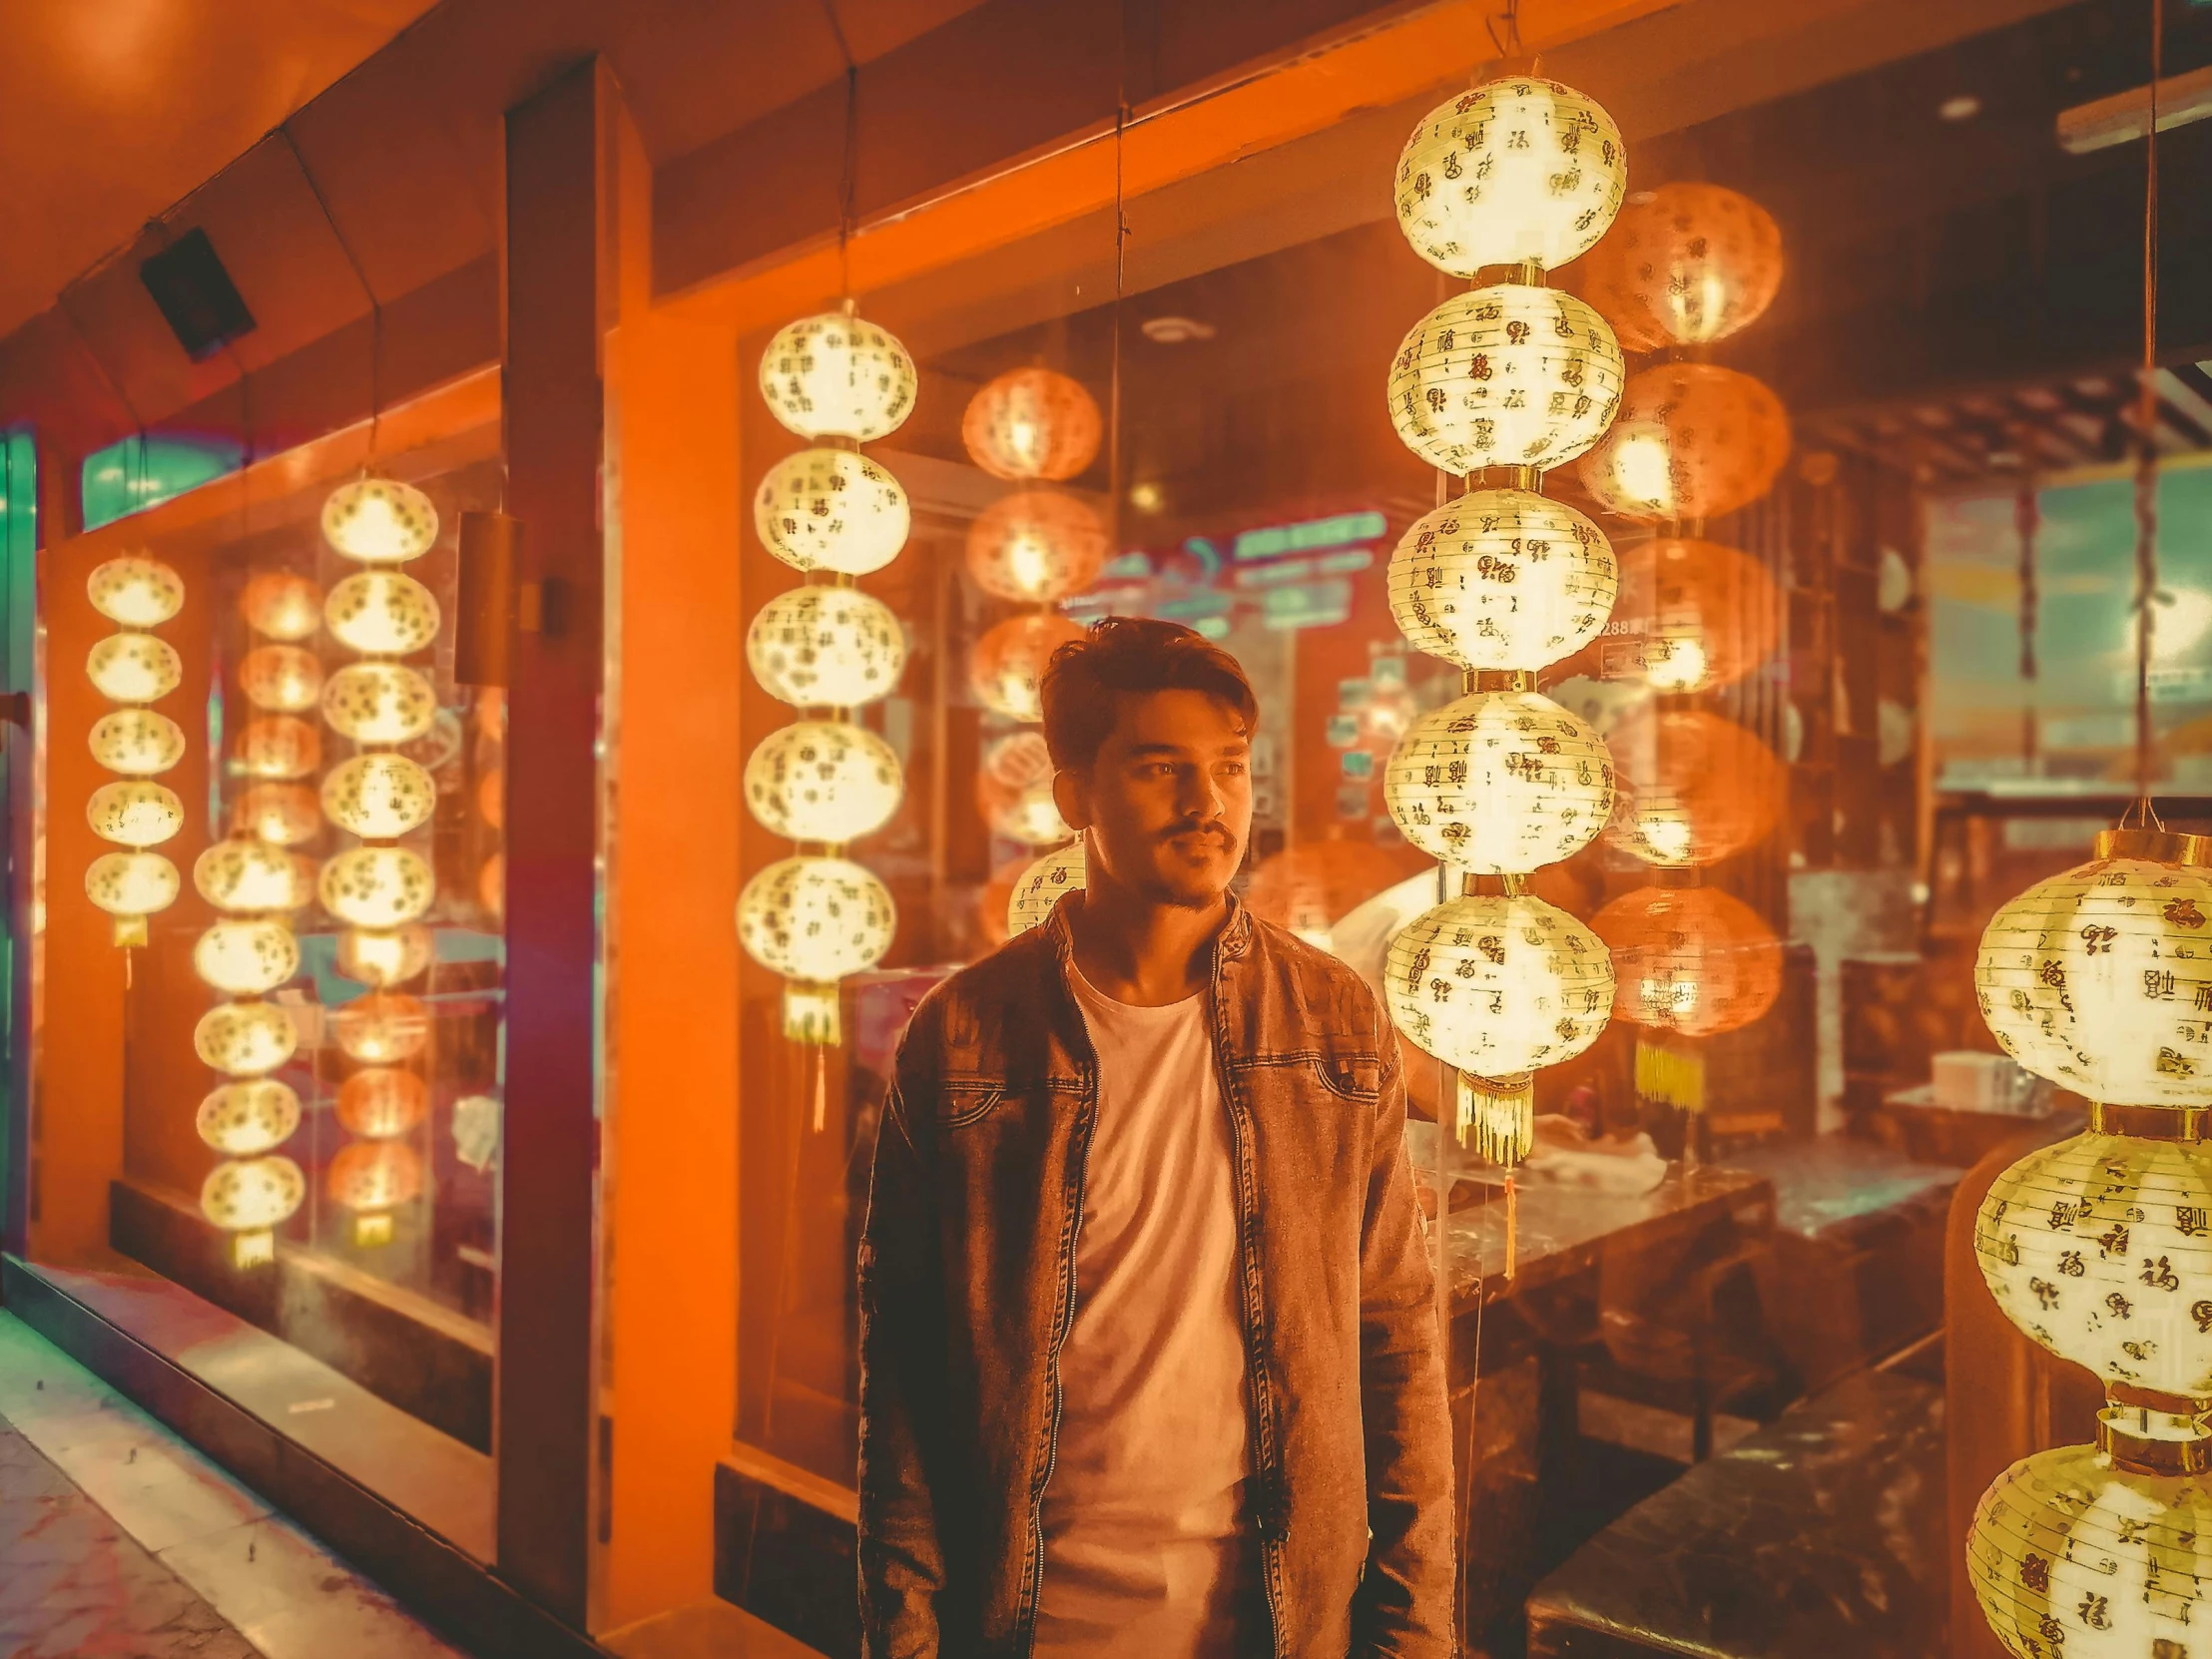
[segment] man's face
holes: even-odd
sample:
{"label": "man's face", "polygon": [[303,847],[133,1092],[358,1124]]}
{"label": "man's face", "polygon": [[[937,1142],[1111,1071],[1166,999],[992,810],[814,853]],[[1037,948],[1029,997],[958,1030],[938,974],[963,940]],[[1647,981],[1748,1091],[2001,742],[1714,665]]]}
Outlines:
{"label": "man's face", "polygon": [[1202,908],[1220,899],[1241,861],[1251,825],[1250,740],[1242,719],[1229,705],[1200,691],[1170,690],[1120,697],[1118,722],[1087,773],[1063,772],[1055,779],[1055,799],[1069,824],[1090,832],[1092,846],[1113,880],[1157,903]]}

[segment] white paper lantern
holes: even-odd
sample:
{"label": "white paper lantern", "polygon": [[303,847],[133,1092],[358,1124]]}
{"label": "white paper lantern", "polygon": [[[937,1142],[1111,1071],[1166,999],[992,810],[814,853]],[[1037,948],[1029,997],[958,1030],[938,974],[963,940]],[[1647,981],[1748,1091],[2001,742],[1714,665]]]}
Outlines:
{"label": "white paper lantern", "polygon": [[294,909],[304,905],[312,894],[312,863],[276,845],[257,840],[233,838],[212,844],[195,860],[194,886],[210,904],[221,911],[246,914]]}
{"label": "white paper lantern", "polygon": [[324,720],[339,734],[361,744],[393,745],[410,742],[430,732],[438,712],[436,694],[427,677],[413,669],[398,663],[372,662],[346,665],[332,673],[322,687],[320,702]]}
{"label": "white paper lantern", "polygon": [[896,686],[906,658],[905,636],[894,614],[879,600],[859,589],[810,584],[776,596],[757,614],[747,636],[748,659],[758,680],[775,698],[797,707],[852,708],[882,697]]}
{"label": "white paper lantern", "polygon": [[1534,670],[1571,655],[1598,636],[1611,613],[1618,590],[1618,567],[1609,541],[1591,520],[1571,507],[1526,490],[1477,490],[1447,502],[1409,525],[1391,556],[1387,574],[1388,599],[1396,624],[1416,649],[1466,668]]}
{"label": "white paper lantern", "polygon": [[[1969,1529],[1964,1559],[1969,1582],[1993,1632],[2013,1659],[2212,1659],[2212,1488],[2202,1476],[2159,1475],[2122,1468],[2096,1446],[2076,1445],[2042,1450],[2012,1465],[1983,1493]],[[2120,1412],[2126,1419],[2156,1418],[2152,1413]]]}
{"label": "white paper lantern", "polygon": [[165,842],[178,833],[184,823],[184,808],[178,796],[165,786],[142,780],[126,780],[104,785],[93,793],[87,804],[87,821],[94,832],[104,839],[141,850]]}
{"label": "white paper lantern", "polygon": [[756,820],[773,832],[798,841],[840,843],[871,833],[888,822],[902,798],[902,773],[895,751],[874,732],[843,722],[803,721],[773,733],[757,747],[746,766],[744,790]]}
{"label": "white paper lantern", "polygon": [[1614,776],[1610,753],[1593,730],[1558,704],[1530,690],[1473,693],[1419,717],[1399,741],[1386,764],[1383,788],[1387,809],[1407,839],[1429,855],[1458,868],[1487,873],[1525,872],[1573,855],[1603,829],[1613,808]]}
{"label": "white paper lantern", "polygon": [[281,922],[264,917],[222,919],[204,930],[195,946],[194,969],[203,982],[230,995],[246,996],[263,994],[287,981],[298,971],[300,959],[297,944],[289,928]]}
{"label": "white paper lantern", "polygon": [[320,793],[322,809],[329,821],[348,832],[366,838],[396,838],[427,823],[436,809],[437,788],[429,772],[413,760],[397,754],[374,752],[355,756],[332,769],[323,780]]}
{"label": "white paper lantern", "polygon": [[267,1001],[220,1003],[202,1016],[195,1028],[195,1048],[203,1062],[215,1070],[234,1076],[255,1076],[275,1070],[292,1056],[297,1041],[295,1028],[284,1009]]}
{"label": "white paper lantern", "polygon": [[86,874],[86,894],[97,907],[117,918],[120,931],[125,922],[138,921],[173,904],[181,889],[181,878],[174,864],[161,854],[144,851],[106,853],[94,860]]}
{"label": "white paper lantern", "polygon": [[388,987],[413,979],[427,969],[434,957],[434,942],[429,929],[416,923],[389,929],[349,928],[340,934],[336,951],[337,970],[347,978],[374,987]]}
{"label": "white paper lantern", "polygon": [[1982,935],[1974,973],[1980,1010],[2000,1045],[2026,1069],[2099,1103],[2180,1107],[2212,1105],[2212,869],[2123,856],[2094,858],[2028,889],[1998,909]]}
{"label": "white paper lantern", "polygon": [[100,640],[87,655],[87,675],[94,688],[108,701],[127,704],[153,703],[166,697],[181,684],[183,672],[182,658],[168,642],[145,633],[119,633]]}
{"label": "white paper lantern", "polygon": [[871,871],[849,859],[800,854],[768,865],[747,884],[738,907],[739,931],[747,950],[764,966],[795,980],[830,983],[872,966],[889,947],[895,927],[895,908],[888,891]]}
{"label": "white paper lantern", "polygon": [[146,708],[125,708],[102,717],[91,729],[88,746],[95,761],[107,771],[134,777],[150,777],[173,769],[184,757],[187,742],[183,729],[168,717]]}
{"label": "white paper lantern", "polygon": [[287,1084],[265,1078],[225,1084],[208,1093],[196,1113],[196,1129],[205,1144],[229,1157],[253,1157],[273,1150],[295,1133],[303,1110],[296,1094]]}
{"label": "white paper lantern", "polygon": [[1401,231],[1422,259],[1451,275],[1469,278],[1484,267],[1531,262],[1555,270],[1594,246],[1619,214],[1626,186],[1626,155],[1619,130],[1607,112],[1587,96],[1552,81],[1523,76],[1488,82],[1431,111],[1401,151],[1395,182],[1395,208]]}
{"label": "white paper lantern", "polygon": [[882,438],[897,428],[911,412],[919,383],[915,367],[901,343],[885,329],[852,315],[830,311],[786,324],[773,338],[761,361],[761,389],[778,421],[803,437],[845,436],[864,443]]}
{"label": "white paper lantern", "polygon": [[427,912],[436,896],[435,878],[427,861],[409,847],[369,845],[352,848],[329,859],[320,872],[318,890],[323,906],[336,918],[353,926],[375,929],[390,928],[417,919]]}
{"label": "white paper lantern", "polygon": [[1395,1023],[1423,1051],[1478,1078],[1507,1079],[1572,1058],[1594,1042],[1608,1021],[1616,987],[1609,956],[1598,936],[1568,913],[1527,894],[1512,896],[1462,895],[1426,911],[1403,928],[1388,946],[1384,977],[1388,1006]]}
{"label": "white paper lantern", "polygon": [[1602,436],[1620,401],[1624,375],[1622,355],[1610,327],[1591,306],[1563,291],[1507,282],[1476,289],[1444,300],[1407,333],[1392,364],[1387,387],[1390,415],[1401,441],[1433,467],[1459,474],[1491,466],[1556,467],[1589,449]]}
{"label": "white paper lantern", "polygon": [[348,576],[333,587],[324,602],[324,622],[331,636],[353,652],[403,657],[428,647],[437,636],[441,623],[440,610],[432,592],[416,579],[396,570],[370,569]]}
{"label": "white paper lantern", "polygon": [[141,556],[124,556],[104,562],[93,570],[87,582],[88,597],[101,615],[125,628],[143,629],[157,626],[177,616],[185,600],[185,587],[180,575],[161,561]]}
{"label": "white paper lantern", "polygon": [[2100,1379],[2178,1395],[2212,1396],[2212,1145],[2091,1132],[2031,1153],[2004,1171],[1990,1187],[1977,1212],[1973,1243],[1983,1278],[2000,1309],[2026,1334],[2061,1357],[2092,1370]]}
{"label": "white paper lantern", "polygon": [[803,572],[826,570],[857,577],[887,566],[905,544],[912,520],[906,493],[890,471],[855,451],[814,447],[787,456],[768,471],[756,495],[755,523],[763,543],[778,559]]}
{"label": "white paper lantern", "polygon": [[1088,882],[1084,842],[1080,839],[1043,856],[1023,870],[1015,881],[1008,907],[1008,937],[1016,936],[1042,924],[1064,892],[1083,889]]}
{"label": "white paper lantern", "polygon": [[1032,366],[1008,370],[978,389],[962,415],[962,441],[970,457],[988,474],[1005,480],[1068,480],[1086,469],[1098,453],[1102,422],[1096,401],[1083,383],[1052,369]]}
{"label": "white paper lantern", "polygon": [[219,1165],[206,1179],[201,1194],[202,1213],[216,1226],[234,1234],[234,1262],[242,1268],[265,1265],[274,1260],[274,1228],[294,1214],[305,1195],[305,1178],[295,1163],[283,1156],[267,1156]]}
{"label": "white paper lantern", "polygon": [[339,555],[367,564],[399,564],[420,557],[435,544],[440,520],[428,496],[412,486],[389,479],[367,478],[339,487],[325,500],[320,523],[325,540]]}

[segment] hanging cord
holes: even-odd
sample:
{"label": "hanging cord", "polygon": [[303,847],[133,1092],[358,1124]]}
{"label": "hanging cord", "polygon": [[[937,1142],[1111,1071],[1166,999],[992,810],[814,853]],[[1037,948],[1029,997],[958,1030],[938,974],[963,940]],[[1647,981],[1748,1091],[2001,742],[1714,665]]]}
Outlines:
{"label": "hanging cord", "polygon": [[277,127],[332,236],[353,273],[369,306],[371,330],[369,373],[370,416],[364,470],[377,454],[381,403],[380,377],[381,361],[381,306],[358,256],[336,222],[324,192],[307,165],[287,125]]}
{"label": "hanging cord", "polygon": [[[1509,0],[1499,18],[1484,13],[1484,29],[1498,58],[1516,58],[1524,56],[1519,24],[1519,0]],[[1504,25],[1504,34],[1501,40],[1497,27],[1500,17]]]}
{"label": "hanging cord", "polygon": [[2021,468],[2014,504],[2014,525],[2018,547],[2018,672],[2023,688],[2021,738],[2023,770],[2032,777],[2040,768],[2039,712],[2037,708],[2039,600],[2038,570],[2039,504],[2039,453],[2032,429],[2020,431]]}
{"label": "hanging cord", "polygon": [[2139,446],[2134,502],[2136,528],[2134,605],[2136,625],[2135,779],[2147,815],[2154,755],[2150,686],[2159,572],[2157,558],[2157,312],[2159,80],[2162,72],[2162,0],[2151,0],[2149,112],[2146,140],[2146,191],[2143,240],[2143,351],[2136,425]]}
{"label": "hanging cord", "polygon": [[839,293],[848,303],[851,295],[850,243],[854,232],[856,203],[858,66],[831,0],[821,0],[821,7],[845,70],[845,100],[843,146],[840,168],[837,240]]}

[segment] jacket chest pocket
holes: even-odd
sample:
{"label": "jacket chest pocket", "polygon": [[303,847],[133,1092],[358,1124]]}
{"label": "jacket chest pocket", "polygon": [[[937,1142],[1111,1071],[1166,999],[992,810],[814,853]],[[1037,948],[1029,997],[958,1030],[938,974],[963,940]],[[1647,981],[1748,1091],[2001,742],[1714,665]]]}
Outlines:
{"label": "jacket chest pocket", "polygon": [[978,1122],[989,1116],[999,1105],[1005,1092],[999,1085],[979,1080],[947,1080],[939,1085],[935,1093],[934,1122],[939,1129],[954,1130]]}

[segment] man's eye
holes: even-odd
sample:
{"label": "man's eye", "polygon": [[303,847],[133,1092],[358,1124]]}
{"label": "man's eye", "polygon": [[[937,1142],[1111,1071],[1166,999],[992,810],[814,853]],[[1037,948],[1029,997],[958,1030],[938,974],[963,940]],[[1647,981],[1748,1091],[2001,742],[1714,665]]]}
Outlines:
{"label": "man's eye", "polygon": [[1247,773],[1249,767],[1243,762],[1224,763],[1222,770],[1227,776],[1241,776]]}

